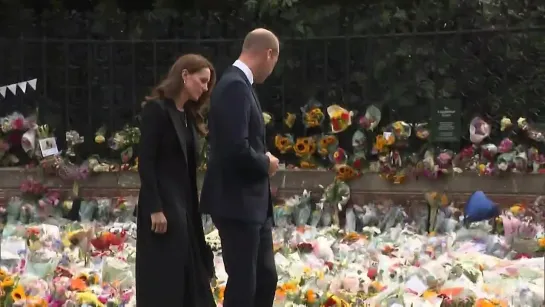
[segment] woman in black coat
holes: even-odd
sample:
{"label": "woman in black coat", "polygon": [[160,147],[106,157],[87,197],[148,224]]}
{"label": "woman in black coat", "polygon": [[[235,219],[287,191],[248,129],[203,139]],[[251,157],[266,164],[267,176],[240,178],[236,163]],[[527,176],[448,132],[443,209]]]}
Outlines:
{"label": "woman in black coat", "polygon": [[206,58],[195,54],[188,54],[180,57],[171,68],[166,78],[153,90],[152,95],[146,98],[141,116],[141,137],[139,149],[139,170],[141,186],[137,211],[136,299],[138,307],[206,307],[215,306],[209,280],[214,276],[213,255],[205,241],[201,219],[198,209],[197,177],[196,173],[198,152],[197,135],[207,133],[200,111],[209,101],[209,95],[215,83],[215,73],[212,65]]}

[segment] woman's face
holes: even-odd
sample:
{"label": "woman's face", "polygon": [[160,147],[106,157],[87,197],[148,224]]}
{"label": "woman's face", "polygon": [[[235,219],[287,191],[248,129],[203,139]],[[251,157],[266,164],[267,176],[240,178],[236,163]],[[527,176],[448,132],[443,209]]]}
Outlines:
{"label": "woman's face", "polygon": [[187,93],[191,101],[196,101],[200,98],[202,94],[208,91],[208,84],[210,80],[211,76],[211,72],[209,68],[204,68],[192,74],[185,70],[182,72],[182,76],[184,83],[184,89]]}

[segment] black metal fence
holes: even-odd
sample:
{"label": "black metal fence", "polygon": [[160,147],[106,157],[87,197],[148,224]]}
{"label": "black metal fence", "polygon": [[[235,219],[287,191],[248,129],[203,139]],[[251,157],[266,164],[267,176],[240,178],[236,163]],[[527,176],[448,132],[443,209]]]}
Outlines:
{"label": "black metal fence", "polygon": [[[474,30],[450,32],[416,33],[373,36],[329,37],[306,39],[281,39],[281,58],[273,76],[257,89],[265,111],[270,112],[275,119],[275,130],[282,131],[282,117],[287,112],[300,113],[300,108],[312,97],[326,105],[335,103],[363,112],[370,103],[382,107],[383,124],[393,120],[420,122],[429,120],[431,104],[438,98],[454,98],[462,100],[465,124],[476,113],[498,122],[503,115],[524,116],[534,121],[544,120],[545,110],[545,27],[538,28]],[[29,111],[39,107],[41,119],[57,129],[57,136],[63,136],[66,130],[73,129],[90,138],[100,126],[117,129],[134,120],[143,98],[179,55],[192,52],[201,53],[210,58],[220,73],[236,59],[241,45],[241,40],[223,39],[197,41],[180,39],[148,41],[122,40],[101,41],[97,40],[23,39],[0,41],[0,86],[38,77],[38,86],[36,91],[0,99],[0,114],[4,115],[13,110]],[[295,135],[306,134],[302,126],[295,126]]]}

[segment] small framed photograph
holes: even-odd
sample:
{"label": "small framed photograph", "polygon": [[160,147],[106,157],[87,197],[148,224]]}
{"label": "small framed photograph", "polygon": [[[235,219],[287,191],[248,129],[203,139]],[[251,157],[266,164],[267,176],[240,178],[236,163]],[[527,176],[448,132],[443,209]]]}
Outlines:
{"label": "small framed photograph", "polygon": [[43,157],[46,157],[58,154],[59,153],[55,138],[53,137],[49,137],[51,138],[47,138],[41,139],[39,141],[40,149]]}

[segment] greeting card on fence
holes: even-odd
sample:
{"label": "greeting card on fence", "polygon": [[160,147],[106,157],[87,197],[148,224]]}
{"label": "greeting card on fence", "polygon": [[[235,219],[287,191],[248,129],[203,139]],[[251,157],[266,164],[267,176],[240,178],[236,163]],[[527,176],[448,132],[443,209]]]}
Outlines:
{"label": "greeting card on fence", "polygon": [[54,137],[51,137],[47,138],[43,138],[39,140],[40,149],[44,158],[50,156],[55,155],[59,153],[55,138]]}

